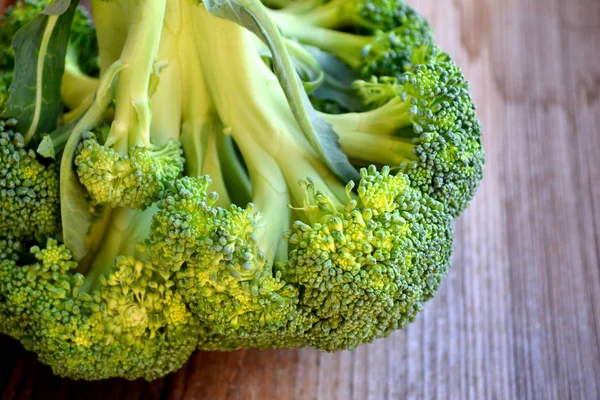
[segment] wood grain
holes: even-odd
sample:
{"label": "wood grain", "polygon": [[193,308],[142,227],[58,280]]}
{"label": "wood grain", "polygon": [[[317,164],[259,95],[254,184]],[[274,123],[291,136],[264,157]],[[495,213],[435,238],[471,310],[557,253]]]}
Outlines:
{"label": "wood grain", "polygon": [[441,46],[452,54],[472,83],[472,88],[486,132],[487,166],[485,179],[471,208],[456,222],[456,247],[453,267],[436,298],[428,304],[415,323],[406,330],[352,352],[325,354],[312,350],[244,351],[229,353],[196,353],[180,372],[152,383],[120,381],[84,383],[57,378],[16,342],[4,337],[0,338],[0,395],[7,399],[63,398],[82,399],[314,399],[600,399],[600,2],[596,0],[416,0],[412,3],[433,22]]}

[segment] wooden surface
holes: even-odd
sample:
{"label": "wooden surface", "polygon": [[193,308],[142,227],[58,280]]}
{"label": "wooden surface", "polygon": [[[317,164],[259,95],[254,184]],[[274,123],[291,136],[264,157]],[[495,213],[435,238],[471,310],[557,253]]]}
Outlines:
{"label": "wooden surface", "polygon": [[412,3],[432,20],[440,43],[461,64],[470,80],[485,128],[485,142],[488,158],[485,180],[472,206],[456,223],[456,248],[453,267],[439,294],[407,330],[352,352],[325,355],[312,350],[217,353],[198,353],[176,374],[152,383],[121,381],[82,383],[56,378],[14,341],[0,337],[0,394],[3,398],[142,399],[474,399],[600,399],[600,0],[416,0]]}

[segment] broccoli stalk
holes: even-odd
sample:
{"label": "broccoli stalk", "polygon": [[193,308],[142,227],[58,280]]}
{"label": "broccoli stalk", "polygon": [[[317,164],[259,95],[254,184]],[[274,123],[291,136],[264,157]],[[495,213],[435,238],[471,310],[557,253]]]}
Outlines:
{"label": "broccoli stalk", "polygon": [[150,129],[152,116],[149,98],[151,91],[152,80],[157,78],[156,64],[166,5],[166,0],[145,0],[134,6],[131,12],[128,36],[120,57],[120,62],[126,66],[120,73],[116,93],[116,104],[115,117],[109,134],[105,142],[105,146],[112,147],[122,155],[127,155],[128,147],[151,147]]}
{"label": "broccoli stalk", "polygon": [[77,119],[93,102],[94,94],[98,87],[98,79],[91,77],[83,72],[78,63],[76,51],[72,46],[68,46],[65,64],[65,71],[61,83],[61,99],[65,106],[71,111],[63,117],[65,124],[70,123]]}
{"label": "broccoli stalk", "polygon": [[[252,35],[242,28],[199,11],[203,29],[202,53],[211,55],[203,66],[217,111],[239,146],[248,167],[253,189],[253,202],[258,209],[266,211],[282,208],[264,201],[282,200],[280,204],[289,204],[285,187],[289,187],[295,205],[304,200],[305,192],[297,182],[313,175],[317,187],[334,197],[346,198],[346,189],[330,171],[320,162],[299,128],[273,73],[265,66],[254,48]],[[267,194],[280,193],[283,198]],[[275,220],[270,220],[266,225],[271,225]],[[237,92],[236,97],[230,95]]]}

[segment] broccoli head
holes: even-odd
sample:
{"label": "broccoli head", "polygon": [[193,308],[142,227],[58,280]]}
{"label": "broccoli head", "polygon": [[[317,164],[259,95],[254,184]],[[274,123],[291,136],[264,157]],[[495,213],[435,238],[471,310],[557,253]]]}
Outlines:
{"label": "broccoli head", "polygon": [[[41,15],[55,24],[65,55],[65,70],[61,80],[48,81],[38,92],[59,91],[65,111],[53,132],[18,134],[15,116],[3,114],[0,131],[0,331],[16,338],[61,376],[90,380],[114,377],[155,379],[180,368],[194,350],[311,347],[324,351],[350,350],[406,327],[436,293],[451,264],[454,219],[467,207],[482,177],[484,160],[481,131],[467,81],[457,65],[435,45],[429,23],[401,0],[140,0],[92,0],[96,27],[87,12],[70,7],[68,18]],[[25,0],[12,9],[2,23],[26,24],[46,4]],[[2,52],[5,77],[11,78],[21,47]],[[15,98],[7,109],[44,110]],[[5,44],[17,30],[0,33]]]}

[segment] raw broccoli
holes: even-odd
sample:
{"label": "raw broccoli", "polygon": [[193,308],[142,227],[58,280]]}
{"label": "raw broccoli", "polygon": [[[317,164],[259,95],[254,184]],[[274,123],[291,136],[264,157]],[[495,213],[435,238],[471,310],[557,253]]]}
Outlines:
{"label": "raw broccoli", "polygon": [[[6,240],[0,243],[0,254],[4,257],[0,262],[0,330],[22,341],[26,348],[37,353],[41,361],[52,366],[55,373],[77,379],[100,379],[117,376],[133,379],[141,377],[151,381],[178,368],[185,362],[197,345],[200,329],[196,319],[183,302],[179,294],[170,289],[174,282],[156,272],[149,260],[121,255],[132,251],[127,244],[119,247],[121,233],[136,235],[134,225],[145,217],[138,212],[125,210],[114,214],[120,221],[112,226],[110,234],[96,258],[95,264],[85,277],[75,269],[79,266],[72,258],[68,249],[51,238],[43,247],[33,246],[28,255],[22,255],[23,260],[16,258],[15,243]],[[105,275],[100,276],[93,270],[100,268]],[[132,226],[121,226],[129,220]]]}
{"label": "raw broccoli", "polygon": [[[39,84],[14,66],[14,87],[24,94],[10,99],[0,126],[0,201],[0,331],[18,339],[59,375],[89,380],[113,377],[155,379],[179,368],[194,350],[221,350],[310,346],[325,351],[352,349],[407,326],[435,294],[450,266],[453,240],[452,220],[468,205],[481,178],[484,160],[480,127],[466,81],[459,68],[434,44],[429,24],[402,1],[267,0],[270,10],[258,0],[91,0],[96,26],[73,3],[63,14],[42,17],[47,29],[56,29],[46,50],[66,55],[52,66],[66,71],[38,88],[43,99],[59,92],[68,112],[56,119],[54,132],[18,132],[21,119],[46,110],[26,89]],[[15,46],[10,63],[18,62],[24,49]],[[31,31],[31,44],[40,37]]]}
{"label": "raw broccoli", "polygon": [[336,115],[323,115],[340,136],[342,148],[352,158],[368,164],[373,163],[395,166],[410,177],[412,185],[447,205],[450,212],[456,216],[463,211],[475,193],[483,174],[484,157],[481,140],[481,125],[477,119],[468,84],[459,68],[449,58],[438,55],[434,62],[417,65],[399,79],[386,77],[378,78],[374,77],[369,81],[359,81],[355,83],[358,93],[371,110],[367,112]]}

